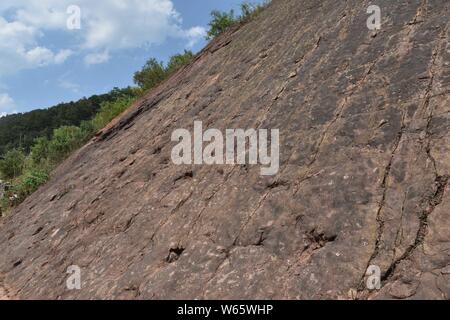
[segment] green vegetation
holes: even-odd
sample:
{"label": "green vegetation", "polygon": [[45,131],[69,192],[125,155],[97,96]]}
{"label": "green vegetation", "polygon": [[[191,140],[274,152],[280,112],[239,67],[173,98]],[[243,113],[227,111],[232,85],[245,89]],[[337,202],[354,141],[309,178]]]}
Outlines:
{"label": "green vegetation", "polygon": [[3,177],[7,179],[11,179],[16,177],[22,174],[25,163],[25,157],[22,151],[18,149],[12,149],[5,154],[2,160],[0,160],[0,172],[2,172]]}
{"label": "green vegetation", "polygon": [[168,75],[172,74],[178,70],[182,67],[188,64],[193,60],[194,56],[194,55],[191,51],[185,50],[184,49],[184,53],[175,55],[170,58],[165,70]]}
{"label": "green vegetation", "polygon": [[165,69],[162,62],[158,62],[155,58],[150,58],[147,62],[142,69],[134,74],[134,82],[140,87],[145,90],[155,86],[162,81],[165,77]]}
{"label": "green vegetation", "polygon": [[229,12],[222,12],[215,10],[211,12],[211,16],[212,20],[209,23],[209,29],[206,36],[207,40],[213,39],[214,38],[228,29],[240,21],[235,17],[233,9]]}
{"label": "green vegetation", "polygon": [[222,12],[214,9],[211,13],[211,20],[208,25],[209,25],[209,29],[207,32],[206,40],[210,40],[229,29],[231,27],[238,24],[244,23],[249,21],[255,17],[267,6],[268,2],[267,1],[262,4],[257,4],[245,2],[240,5],[241,13],[239,16],[235,16],[233,9],[228,12]]}
{"label": "green vegetation", "polygon": [[14,195],[10,197],[10,201],[9,205],[16,205],[23,201],[24,199],[38,189],[40,185],[41,185],[48,181],[49,177],[49,173],[45,170],[41,169],[28,169],[23,175],[17,182],[19,182],[14,186],[13,193]]}
{"label": "green vegetation", "polygon": [[257,16],[260,12],[266,8],[269,2],[270,1],[266,1],[261,4],[247,3],[242,3],[240,7],[241,7],[241,14],[240,18],[241,22],[246,22],[251,20]]}
{"label": "green vegetation", "polygon": [[91,119],[97,113],[100,108],[102,103],[106,101],[115,101],[119,96],[130,94],[133,88],[128,88],[120,89],[116,88],[108,93],[100,95],[95,95],[88,98],[83,98],[76,102],[62,103],[50,108],[34,110],[26,113],[21,113],[9,115],[0,118],[0,155],[4,154],[9,150],[15,148],[23,148],[24,152],[29,152],[32,145],[37,137],[45,137],[50,138],[53,130],[61,126],[79,125],[82,121]]}
{"label": "green vegetation", "polygon": [[99,112],[90,122],[82,123],[86,128],[89,128],[85,130],[90,130],[97,131],[101,129],[113,119],[127,109],[135,101],[138,96],[137,92],[136,94],[129,96],[124,96],[119,98],[113,102],[107,102],[103,103]]}
{"label": "green vegetation", "polygon": [[170,76],[174,72],[183,66],[191,62],[194,56],[192,52],[184,50],[184,53],[172,56],[166,66],[164,66],[163,62],[157,61],[156,59],[152,58],[148,60],[142,69],[134,74],[134,81],[141,89],[146,90],[154,87]]}
{"label": "green vegetation", "polygon": [[62,161],[71,151],[77,148],[84,142],[82,137],[87,136],[82,131],[80,127],[74,126],[64,126],[54,130],[52,138],[48,143],[47,149],[48,151],[47,155],[47,159],[52,163],[58,163]]}

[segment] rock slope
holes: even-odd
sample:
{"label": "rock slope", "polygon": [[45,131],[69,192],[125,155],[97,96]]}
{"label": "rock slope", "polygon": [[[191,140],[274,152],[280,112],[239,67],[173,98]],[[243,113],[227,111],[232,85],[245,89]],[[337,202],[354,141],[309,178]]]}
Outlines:
{"label": "rock slope", "polygon": [[[0,293],[4,298],[87,299],[101,298],[129,299],[228,298],[311,299],[450,298],[450,101],[449,0],[359,1],[273,0],[269,7],[254,20],[219,37],[205,48],[192,63],[154,90],[59,167],[51,181],[0,222]],[[261,176],[258,166],[234,165],[174,165],[171,160],[171,133],[178,128],[192,129],[194,120],[202,120],[205,127],[223,130],[227,128],[278,128],[280,132],[280,172],[275,176]],[[368,4],[378,4],[381,9],[382,25],[380,30],[370,32],[366,25]],[[381,289],[370,291],[366,288],[365,271],[371,264],[381,268]],[[66,289],[67,269],[71,264],[81,267],[82,290]]]}

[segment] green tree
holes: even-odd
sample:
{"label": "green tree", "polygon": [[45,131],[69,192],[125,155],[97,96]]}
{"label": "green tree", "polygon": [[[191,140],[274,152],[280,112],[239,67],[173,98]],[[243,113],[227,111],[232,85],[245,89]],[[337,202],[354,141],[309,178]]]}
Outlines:
{"label": "green tree", "polygon": [[73,126],[64,126],[57,129],[55,129],[52,138],[49,142],[48,148],[49,158],[53,163],[57,163],[61,161],[72,151],[78,147],[82,144],[82,139],[83,135],[82,131],[79,127]]}
{"label": "green tree", "polygon": [[20,182],[16,188],[15,193],[16,191],[19,197],[19,202],[21,201],[38,189],[41,185],[47,182],[49,178],[49,174],[45,170],[41,169],[33,169],[26,172],[21,178]]}
{"label": "green tree", "polygon": [[39,166],[48,158],[49,154],[49,140],[45,137],[40,137],[35,139],[35,143],[31,148],[30,158],[31,157],[34,166]]}
{"label": "green tree", "polygon": [[193,51],[184,50],[184,53],[180,54],[177,54],[171,57],[167,65],[166,70],[168,74],[170,74],[176,71],[182,67],[190,63],[195,55],[191,52]]}
{"label": "green tree", "polygon": [[244,22],[249,20],[256,16],[267,4],[267,3],[262,4],[258,4],[246,2],[245,2],[240,5],[241,11],[241,13],[240,20]]}
{"label": "green tree", "polygon": [[12,149],[7,152],[4,156],[2,160],[0,160],[0,171],[3,177],[7,179],[12,179],[22,174],[24,168],[25,162],[25,156],[21,149]]}
{"label": "green tree", "polygon": [[71,126],[69,125],[79,126],[82,121],[86,121],[92,119],[99,110],[102,102],[115,100],[120,96],[134,94],[135,88],[128,87],[121,89],[115,88],[108,93],[100,95],[94,95],[88,98],[83,98],[75,102],[62,103],[52,107],[44,109],[39,109],[24,113],[11,114],[0,118],[0,155],[4,155],[9,150],[13,148],[23,148],[26,153],[30,151],[31,146],[33,146],[37,137],[45,137],[50,138],[54,129],[63,126]]}
{"label": "green tree", "polygon": [[106,102],[102,104],[99,112],[94,118],[91,122],[92,125],[95,130],[101,129],[112,120],[132,105],[136,98],[132,96],[124,96],[112,102]]}
{"label": "green tree", "polygon": [[214,9],[211,13],[211,20],[208,25],[209,25],[209,29],[207,32],[206,40],[211,40],[231,27],[239,23],[244,23],[252,19],[264,9],[270,1],[266,0],[261,4],[257,4],[249,2],[245,2],[240,5],[241,13],[239,16],[235,16],[233,9],[229,12],[222,12]]}
{"label": "green tree", "polygon": [[144,90],[147,90],[156,86],[166,78],[167,73],[162,62],[157,61],[155,58],[150,58],[146,63],[142,69],[134,74],[134,81],[138,86]]}
{"label": "green tree", "polygon": [[209,25],[209,29],[206,36],[207,40],[213,39],[215,37],[225,31],[236,23],[239,19],[235,17],[233,9],[229,12],[221,12],[217,10],[213,10],[211,13],[211,20],[208,25]]}

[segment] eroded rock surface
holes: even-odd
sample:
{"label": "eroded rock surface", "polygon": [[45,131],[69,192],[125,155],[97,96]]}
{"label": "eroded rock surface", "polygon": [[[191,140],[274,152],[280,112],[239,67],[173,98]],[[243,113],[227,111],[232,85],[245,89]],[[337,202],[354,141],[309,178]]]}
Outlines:
{"label": "eroded rock surface", "polygon": [[[29,198],[12,214],[0,222],[0,288],[14,298],[116,298],[121,299],[200,298],[266,298],[289,299],[341,298],[450,299],[450,101],[449,0],[395,1],[274,0],[255,20],[216,39],[192,63],[155,90],[59,167],[50,182]],[[201,120],[207,128],[280,128],[280,172],[274,177],[262,177],[258,166],[175,166],[170,159],[172,131],[179,128],[192,129],[194,120]],[[366,26],[368,4],[378,4],[382,11],[382,30],[370,31]],[[69,291],[66,287],[66,268],[76,264],[82,269],[82,289]],[[382,285],[381,290],[367,291],[365,273],[369,265],[380,266]]]}

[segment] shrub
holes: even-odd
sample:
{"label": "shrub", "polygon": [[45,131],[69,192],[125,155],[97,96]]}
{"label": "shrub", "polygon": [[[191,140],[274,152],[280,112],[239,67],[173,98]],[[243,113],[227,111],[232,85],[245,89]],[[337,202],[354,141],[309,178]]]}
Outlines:
{"label": "shrub", "polygon": [[209,29],[206,36],[207,40],[213,39],[215,37],[225,31],[236,23],[239,19],[234,16],[234,11],[232,10],[229,12],[221,12],[217,10],[213,10],[211,13],[211,17],[212,19],[209,23]]}
{"label": "shrub", "polygon": [[241,13],[239,16],[235,16],[233,9],[229,12],[222,12],[215,10],[211,12],[211,17],[212,19],[209,23],[209,29],[207,33],[206,39],[210,40],[214,38],[218,35],[225,31],[235,24],[246,22],[252,19],[258,15],[267,5],[269,1],[266,1],[261,4],[257,4],[245,2],[240,5]]}
{"label": "shrub", "polygon": [[246,2],[241,4],[241,13],[240,20],[243,22],[249,21],[255,17],[266,7],[268,2],[266,0],[263,4],[259,4],[251,3]]}
{"label": "shrub", "polygon": [[49,179],[49,175],[47,171],[39,169],[33,169],[25,172],[21,177],[16,180],[10,189],[6,192],[5,192],[4,196],[0,201],[0,212],[6,212],[8,208],[16,206],[20,204],[24,199],[35,191],[43,184]]}
{"label": "shrub", "polygon": [[150,58],[146,63],[142,69],[134,74],[134,82],[140,87],[145,90],[149,89],[154,87],[161,82],[166,78],[166,71],[164,67],[162,62],[160,62],[153,58]]}
{"label": "shrub", "polygon": [[94,118],[91,123],[94,129],[97,130],[101,129],[113,119],[124,111],[134,102],[136,98],[131,96],[125,96],[120,98],[113,102],[106,102],[101,105],[100,111]]}
{"label": "shrub", "polygon": [[87,141],[92,137],[95,132],[95,128],[92,122],[92,120],[88,121],[82,121],[79,126],[81,131],[80,133],[80,137],[83,143]]}
{"label": "shrub", "polygon": [[49,140],[45,137],[40,137],[35,139],[34,144],[31,148],[31,152],[30,155],[33,165],[38,166],[40,166],[47,158],[48,160],[49,148]]}
{"label": "shrub", "polygon": [[49,180],[49,174],[45,170],[37,169],[33,169],[28,171],[24,174],[15,190],[18,195],[19,199],[24,199],[35,191],[43,184]]}
{"label": "shrub", "polygon": [[190,51],[186,50],[181,54],[177,54],[171,57],[167,65],[166,70],[167,74],[171,74],[179,69],[184,66],[188,64],[193,60],[194,54]]}
{"label": "shrub", "polygon": [[2,175],[5,179],[12,179],[22,174],[23,169],[25,164],[25,156],[21,150],[17,149],[12,149],[5,154],[3,159],[0,162],[0,171]]}
{"label": "shrub", "polygon": [[49,142],[48,147],[48,157],[52,163],[58,163],[64,159],[71,151],[78,147],[82,144],[82,140],[83,134],[80,128],[75,126],[64,126],[54,130],[52,138]]}
{"label": "shrub", "polygon": [[191,62],[194,55],[191,51],[185,50],[183,53],[174,55],[170,57],[169,61],[166,66],[161,62],[158,61],[154,58],[149,59],[146,63],[142,69],[134,74],[134,80],[135,84],[141,88],[143,92],[152,88],[156,86],[166,79],[173,73],[185,65]]}

